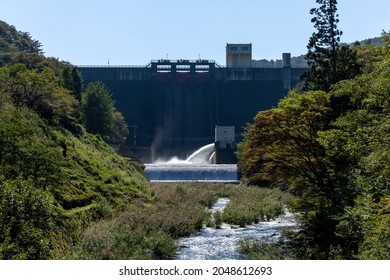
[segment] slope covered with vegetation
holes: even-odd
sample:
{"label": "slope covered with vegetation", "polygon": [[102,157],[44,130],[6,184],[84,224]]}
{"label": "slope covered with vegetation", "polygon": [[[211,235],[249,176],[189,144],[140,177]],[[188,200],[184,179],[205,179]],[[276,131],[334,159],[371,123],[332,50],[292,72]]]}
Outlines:
{"label": "slope covered with vegetation", "polygon": [[[315,16],[312,21],[319,31],[311,36],[307,58],[311,67],[302,86],[289,92],[288,96],[281,100],[276,108],[260,112],[255,117],[253,123],[247,126],[245,135],[238,152],[240,169],[246,180],[255,185],[276,187],[290,192],[297,198],[292,207],[300,216],[303,228],[300,232],[289,234],[290,250],[294,252],[293,258],[314,259],[390,259],[390,253],[390,124],[390,37],[388,33],[383,34],[384,46],[367,45],[350,47],[338,45],[340,32],[330,29],[337,28],[336,0],[316,0],[322,6],[311,11]],[[245,244],[245,250],[254,249],[269,249],[269,247],[257,244]]]}
{"label": "slope covered with vegetation", "polygon": [[[84,126],[83,112],[79,104],[83,104],[80,95],[82,81],[77,70],[69,64],[43,56],[40,43],[32,39],[28,33],[18,32],[13,26],[0,22],[0,113],[0,259],[37,259],[56,258],[77,241],[84,230],[91,222],[108,217],[127,208],[136,201],[140,204],[150,202],[152,198],[148,181],[144,175],[141,167],[136,163],[118,156],[102,138],[108,141],[114,139],[109,131],[104,134],[91,134]],[[111,103],[110,112],[115,113],[115,104]],[[84,104],[84,111],[92,110],[90,106]],[[110,124],[114,125],[115,117]]]}

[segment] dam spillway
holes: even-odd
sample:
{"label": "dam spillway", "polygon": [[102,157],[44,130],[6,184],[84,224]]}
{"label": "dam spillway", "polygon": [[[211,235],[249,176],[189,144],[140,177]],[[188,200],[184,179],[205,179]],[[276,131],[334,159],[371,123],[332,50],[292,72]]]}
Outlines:
{"label": "dam spillway", "polygon": [[237,164],[145,164],[145,172],[151,182],[213,182],[236,183],[238,182]]}

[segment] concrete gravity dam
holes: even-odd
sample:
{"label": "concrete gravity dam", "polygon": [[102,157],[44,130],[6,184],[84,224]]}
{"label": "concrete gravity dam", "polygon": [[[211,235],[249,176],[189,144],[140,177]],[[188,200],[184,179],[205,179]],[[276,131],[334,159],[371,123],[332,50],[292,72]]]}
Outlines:
{"label": "concrete gravity dam", "polygon": [[258,111],[269,109],[277,105],[279,99],[285,96],[289,90],[297,84],[306,68],[291,68],[291,54],[283,53],[283,68],[252,68],[252,44],[227,44],[226,49],[226,66],[220,66],[216,61],[203,59],[193,60],[170,60],[166,59],[154,60],[144,66],[78,66],[85,85],[94,81],[100,81],[106,84],[111,92],[117,108],[124,116],[129,127],[129,134],[126,145],[139,158],[146,163],[159,159],[168,159],[174,157],[185,158],[200,147],[215,142],[215,126],[235,126],[235,141],[240,142],[246,124],[251,122]]}

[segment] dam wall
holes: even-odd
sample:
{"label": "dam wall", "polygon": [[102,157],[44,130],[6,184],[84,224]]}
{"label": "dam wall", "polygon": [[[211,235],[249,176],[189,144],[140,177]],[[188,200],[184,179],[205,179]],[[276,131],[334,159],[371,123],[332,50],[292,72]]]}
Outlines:
{"label": "dam wall", "polygon": [[286,95],[288,91],[300,81],[300,75],[308,69],[287,67],[279,68],[232,68],[222,67],[213,61],[205,60],[192,61],[186,60],[156,60],[143,67],[131,66],[78,66],[86,86],[89,82],[100,81],[106,84],[111,92],[117,108],[124,116],[129,127],[129,134],[126,145],[134,150],[150,150],[150,158],[141,158],[144,162],[176,156],[185,158],[198,148],[214,141],[214,130],[216,125],[236,126],[236,142],[240,141],[246,124],[251,123],[258,111],[269,109],[277,105],[278,101]]}

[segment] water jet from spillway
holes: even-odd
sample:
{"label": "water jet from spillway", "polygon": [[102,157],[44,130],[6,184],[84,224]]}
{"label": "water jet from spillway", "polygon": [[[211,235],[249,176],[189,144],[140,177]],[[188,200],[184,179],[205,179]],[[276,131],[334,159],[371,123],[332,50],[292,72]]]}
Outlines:
{"label": "water jet from spillway", "polygon": [[203,146],[195,151],[185,159],[179,159],[179,158],[175,156],[171,158],[168,160],[163,160],[159,159],[152,163],[155,164],[165,164],[169,165],[178,164],[209,164],[213,162],[211,162],[213,151],[214,153],[214,148],[215,144],[211,143],[204,146]]}
{"label": "water jet from spillway", "polygon": [[186,160],[186,162],[195,163],[211,163],[210,158],[211,160],[211,155],[213,154],[215,145],[216,144],[212,143],[204,146],[192,153]]}

